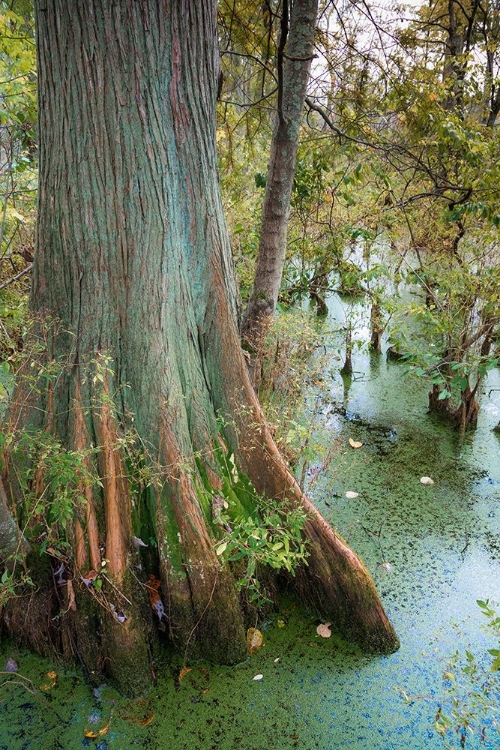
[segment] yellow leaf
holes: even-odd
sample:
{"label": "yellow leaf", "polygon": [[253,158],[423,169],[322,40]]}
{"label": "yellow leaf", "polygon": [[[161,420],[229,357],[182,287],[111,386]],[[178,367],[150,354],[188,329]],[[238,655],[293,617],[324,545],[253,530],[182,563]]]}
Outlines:
{"label": "yellow leaf", "polygon": [[108,722],[106,726],[99,730],[95,732],[91,730],[85,729],[84,734],[85,737],[90,738],[97,738],[104,735],[105,734],[109,731],[110,723]]}
{"label": "yellow leaf", "polygon": [[247,648],[250,654],[254,653],[262,647],[263,643],[263,636],[260,630],[253,628],[248,628],[246,638]]}
{"label": "yellow leaf", "polygon": [[349,438],[349,443],[352,448],[357,449],[362,447],[363,445],[363,443],[358,441],[356,441],[351,438]]}
{"label": "yellow leaf", "polygon": [[57,680],[57,673],[52,670],[47,673],[47,675],[51,681],[50,683],[45,683],[41,685],[40,686],[40,690],[45,691],[51,690],[55,685]]}

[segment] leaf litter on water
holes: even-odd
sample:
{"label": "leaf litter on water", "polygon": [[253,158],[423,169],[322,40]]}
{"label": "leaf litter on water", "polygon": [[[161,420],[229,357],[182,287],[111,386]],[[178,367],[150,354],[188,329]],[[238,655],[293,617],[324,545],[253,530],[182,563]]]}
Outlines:
{"label": "leaf litter on water", "polygon": [[354,449],[358,449],[362,447],[363,445],[364,444],[360,441],[356,441],[352,438],[349,438],[348,441],[350,446]]}

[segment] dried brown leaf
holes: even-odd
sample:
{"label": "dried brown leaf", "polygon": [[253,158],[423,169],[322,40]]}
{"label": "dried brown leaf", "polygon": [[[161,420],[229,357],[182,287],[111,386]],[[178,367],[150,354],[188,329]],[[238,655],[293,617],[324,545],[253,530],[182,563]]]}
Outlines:
{"label": "dried brown leaf", "polygon": [[249,628],[247,631],[246,640],[248,652],[252,654],[261,648],[263,644],[263,636],[260,630],[253,628]]}

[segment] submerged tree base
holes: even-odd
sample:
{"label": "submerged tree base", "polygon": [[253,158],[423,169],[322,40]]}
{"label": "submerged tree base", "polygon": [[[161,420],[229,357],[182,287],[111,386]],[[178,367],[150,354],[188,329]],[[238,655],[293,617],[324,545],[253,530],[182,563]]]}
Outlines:
{"label": "submerged tree base", "polygon": [[[10,425],[18,424],[28,413],[40,416],[45,429],[11,432],[4,458],[4,482],[10,502],[32,549],[24,564],[32,585],[18,587],[2,610],[3,627],[13,638],[45,656],[51,653],[80,663],[93,683],[110,677],[125,695],[143,694],[154,678],[153,658],[162,642],[173,645],[182,655],[185,663],[200,658],[216,663],[235,664],[246,658],[246,629],[257,622],[262,596],[272,605],[282,571],[300,599],[322,617],[330,620],[342,635],[370,653],[390,653],[399,645],[367,570],[302,493],[278,451],[264,421],[247,376],[240,394],[247,394],[247,409],[236,408],[231,425],[215,419],[213,444],[194,452],[192,436],[188,452],[181,458],[172,447],[173,436],[165,423],[160,443],[166,452],[159,464],[143,447],[150,438],[137,433],[141,419],[119,416],[111,398],[113,371],[109,360],[94,362],[94,374],[81,372],[75,381],[57,370],[57,387],[49,386],[50,412],[34,407],[40,398],[39,388],[30,388],[30,399],[19,381],[18,394],[23,397],[11,405]],[[56,410],[61,387],[73,391],[72,408],[62,413]],[[72,450],[65,449],[53,434],[57,423],[72,434]],[[235,555],[231,542],[240,524],[251,524]],[[261,512],[265,497],[274,499],[274,522]],[[292,514],[300,518],[300,532],[290,536],[286,528]],[[276,556],[263,557],[261,543]],[[93,446],[88,436],[93,433],[101,442]],[[41,373],[51,369],[53,364],[39,365]],[[229,448],[233,439],[237,453]]]}
{"label": "submerged tree base", "polygon": [[458,430],[463,430],[476,427],[480,408],[479,403],[476,398],[477,386],[472,390],[468,385],[465,391],[461,395],[461,402],[458,407],[453,406],[450,398],[442,398],[441,388],[435,384],[429,394],[429,411],[437,415],[446,422]]}

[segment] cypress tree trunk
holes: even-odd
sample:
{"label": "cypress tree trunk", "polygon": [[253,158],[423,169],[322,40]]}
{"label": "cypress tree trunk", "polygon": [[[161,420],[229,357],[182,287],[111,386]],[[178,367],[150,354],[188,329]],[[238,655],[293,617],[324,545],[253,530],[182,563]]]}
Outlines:
{"label": "cypress tree trunk", "polygon": [[[269,320],[274,314],[281,284],[286,250],[287,230],[301,121],[310,69],[318,7],[318,0],[294,0],[291,6],[290,30],[287,37],[287,18],[283,19],[278,54],[278,74],[281,71],[278,110],[272,142],[267,178],[256,272],[251,296],[245,313],[242,330],[243,338],[248,347],[258,354],[260,342]],[[284,1],[282,11],[285,17],[288,13],[288,2]]]}
{"label": "cypress tree trunk", "polygon": [[[110,673],[124,692],[141,692],[151,679],[148,667],[159,624],[182,652],[225,663],[239,662],[246,654],[243,611],[230,568],[214,552],[222,531],[213,518],[211,499],[223,493],[234,516],[241,510],[237,496],[227,485],[226,459],[233,454],[239,471],[247,476],[257,492],[305,508],[311,556],[297,583],[318,610],[369,650],[388,652],[398,645],[368,572],[304,497],[272,441],[248,377],[237,328],[237,295],[217,179],[215,121],[218,63],[215,0],[137,1],[133,0],[40,0],[36,3],[40,91],[40,186],[37,249],[31,304],[37,340],[46,337],[40,365],[57,376],[39,379],[36,388],[20,380],[8,416],[15,429],[44,430],[69,450],[85,452],[85,463],[101,477],[96,487],[82,481],[81,497],[67,528],[72,553],[52,552],[52,572],[62,561],[69,584],[55,585],[57,576],[43,570],[27,616],[25,599],[12,601],[3,614],[8,630],[42,651],[49,639],[62,653],[77,655],[93,674]],[[4,481],[12,508],[20,518],[23,505],[13,453],[7,457]],[[126,453],[132,427],[135,444],[151,480],[141,490]],[[50,488],[41,463],[36,469],[32,492],[50,499]],[[143,555],[140,573],[135,537],[155,536],[156,544]],[[93,588],[94,573],[103,580],[100,592]],[[48,535],[62,531],[56,520]]]}

